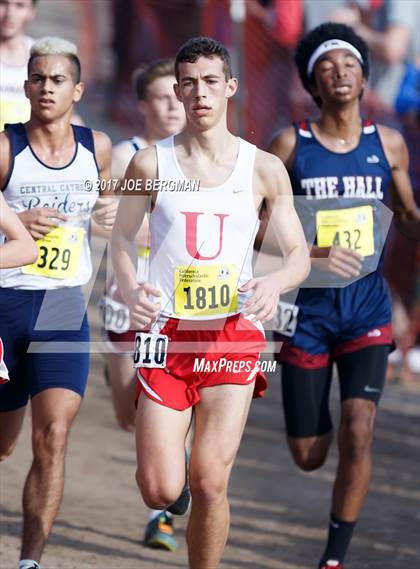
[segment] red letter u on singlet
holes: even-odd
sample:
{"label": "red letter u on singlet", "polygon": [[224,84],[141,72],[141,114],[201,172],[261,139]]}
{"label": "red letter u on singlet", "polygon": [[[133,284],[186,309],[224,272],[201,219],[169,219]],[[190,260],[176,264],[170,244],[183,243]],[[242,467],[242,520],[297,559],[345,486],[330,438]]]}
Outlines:
{"label": "red letter u on singlet", "polygon": [[212,214],[219,218],[219,247],[217,253],[213,256],[209,257],[203,256],[199,253],[197,245],[197,220],[199,215],[204,215],[204,212],[181,212],[186,218],[186,248],[191,257],[200,260],[211,260],[217,258],[221,252],[223,240],[223,230],[224,218],[229,216],[226,214]]}

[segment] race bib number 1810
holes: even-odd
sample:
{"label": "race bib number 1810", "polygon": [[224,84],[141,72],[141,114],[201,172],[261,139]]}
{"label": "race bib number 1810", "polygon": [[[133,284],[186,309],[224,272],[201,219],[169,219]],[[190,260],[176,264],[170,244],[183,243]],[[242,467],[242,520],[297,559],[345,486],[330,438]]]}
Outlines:
{"label": "race bib number 1810", "polygon": [[238,303],[237,280],[237,272],[236,265],[226,265],[186,266],[178,266],[175,270],[175,314],[180,317],[203,316],[210,316],[229,313],[237,311]]}

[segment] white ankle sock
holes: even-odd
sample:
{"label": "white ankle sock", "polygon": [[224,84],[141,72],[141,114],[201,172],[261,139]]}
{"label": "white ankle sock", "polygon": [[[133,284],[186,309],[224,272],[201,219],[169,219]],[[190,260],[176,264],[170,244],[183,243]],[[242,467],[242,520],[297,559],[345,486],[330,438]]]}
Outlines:
{"label": "white ankle sock", "polygon": [[34,560],[28,559],[21,559],[19,563],[19,568],[17,569],[33,569],[34,567],[38,569],[40,569],[39,563]]}
{"label": "white ankle sock", "polygon": [[155,510],[151,509],[150,511],[149,509],[149,521],[151,521],[158,517],[163,511],[161,510]]}

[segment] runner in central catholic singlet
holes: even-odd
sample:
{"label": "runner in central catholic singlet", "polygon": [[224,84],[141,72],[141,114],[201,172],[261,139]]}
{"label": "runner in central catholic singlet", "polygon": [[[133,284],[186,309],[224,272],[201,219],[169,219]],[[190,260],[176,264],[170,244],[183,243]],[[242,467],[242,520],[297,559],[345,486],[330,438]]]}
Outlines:
{"label": "runner in central catholic singlet", "polygon": [[[77,353],[63,353],[57,344],[57,353],[49,349],[45,353],[46,342],[89,342],[89,335],[85,304],[80,287],[90,279],[92,268],[89,242],[90,216],[98,195],[97,191],[86,191],[85,179],[94,181],[98,179],[98,168],[96,163],[92,131],[86,127],[73,126],[75,142],[75,153],[69,165],[59,168],[50,167],[42,163],[31,148],[24,124],[6,126],[12,149],[12,166],[9,179],[5,184],[4,195],[10,208],[17,213],[37,207],[54,207],[69,218],[67,222],[62,222],[42,239],[37,241],[40,256],[34,264],[18,268],[0,270],[0,303],[2,314],[0,335],[3,339],[9,372],[13,380],[0,387],[0,411],[10,411],[26,405],[28,397],[52,387],[64,387],[72,390],[83,396],[87,380],[89,361],[89,352],[81,346]],[[27,353],[28,346],[35,341],[40,348],[39,352]]]}

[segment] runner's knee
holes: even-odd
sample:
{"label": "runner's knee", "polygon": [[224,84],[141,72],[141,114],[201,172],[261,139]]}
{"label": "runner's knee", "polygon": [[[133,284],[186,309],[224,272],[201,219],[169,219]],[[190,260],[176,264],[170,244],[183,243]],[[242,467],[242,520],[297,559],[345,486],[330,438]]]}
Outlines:
{"label": "runner's knee", "polygon": [[64,456],[68,437],[68,426],[64,421],[54,420],[44,427],[35,430],[33,436],[33,449],[35,457],[41,460],[53,460]]}
{"label": "runner's knee", "polygon": [[193,498],[203,503],[213,504],[224,500],[227,492],[228,476],[226,469],[219,468],[221,469],[209,469],[204,472],[190,472],[190,477],[189,479],[191,494]]}
{"label": "runner's knee", "polygon": [[139,470],[136,471],[136,480],[145,505],[150,508],[155,509],[166,509],[166,507],[175,502],[181,494],[183,485],[175,484],[169,479],[167,481],[164,486],[162,485],[152,478],[146,479],[140,474]]}
{"label": "runner's knee", "polygon": [[295,464],[303,471],[308,472],[316,470],[323,466],[328,455],[329,448],[332,438],[332,434],[330,434],[322,440],[316,439],[310,442],[297,442],[294,440],[289,439],[289,445]]}
{"label": "runner's knee", "polygon": [[369,451],[372,443],[375,412],[374,408],[370,409],[365,409],[361,412],[349,415],[344,417],[340,429],[340,433],[339,442],[340,450],[345,451],[350,458],[355,459]]}

